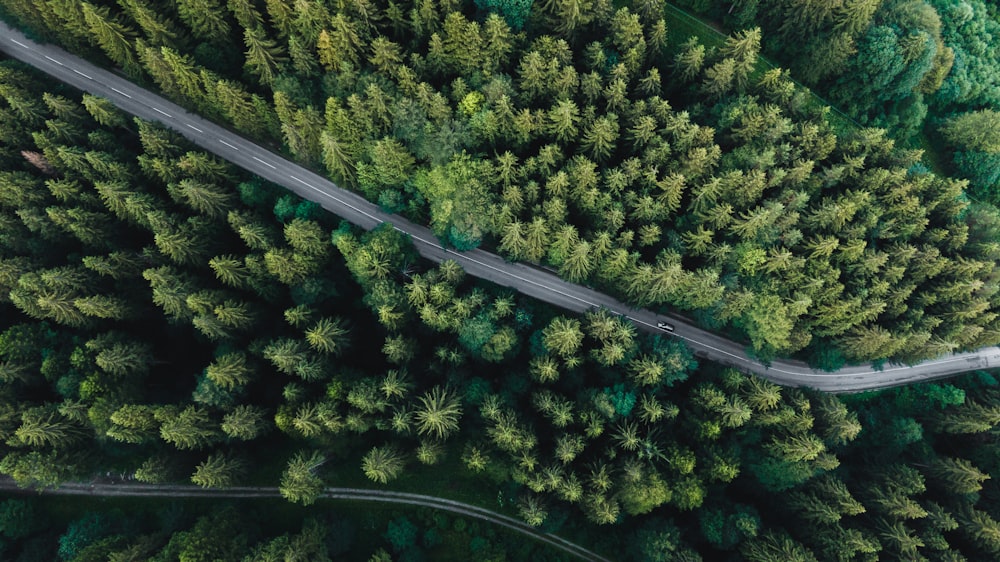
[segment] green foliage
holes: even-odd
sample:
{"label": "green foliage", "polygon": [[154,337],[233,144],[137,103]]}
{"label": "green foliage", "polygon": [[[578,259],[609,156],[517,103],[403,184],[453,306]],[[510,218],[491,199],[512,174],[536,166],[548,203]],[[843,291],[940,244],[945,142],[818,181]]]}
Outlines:
{"label": "green foliage", "polygon": [[603,393],[613,408],[616,415],[624,418],[628,418],[636,404],[637,398],[634,391],[629,391],[624,384],[617,384],[612,387],[603,389]]}
{"label": "green foliage", "polygon": [[1000,153],[1000,112],[988,109],[966,113],[950,118],[941,126],[940,131],[947,141],[962,150],[990,153]]}
{"label": "green foliage", "polygon": [[300,503],[304,505],[312,505],[322,492],[324,485],[323,481],[316,473],[317,469],[327,460],[317,451],[310,452],[300,451],[290,459],[282,476],[279,490],[284,498],[295,503]]}
{"label": "green foliage", "polygon": [[648,521],[639,529],[633,532],[629,541],[629,553],[634,561],[668,562],[682,553],[684,549],[681,545],[680,531],[673,521],[656,518]]}
{"label": "green foliage", "polygon": [[381,484],[385,484],[398,477],[403,468],[404,460],[401,454],[391,446],[373,447],[362,459],[362,470],[369,479]]}
{"label": "green foliage", "polygon": [[671,501],[672,493],[666,482],[656,472],[652,472],[640,481],[631,482],[622,489],[620,498],[624,511],[630,515],[638,515],[645,514],[666,503]]}
{"label": "green foliage", "polygon": [[477,7],[482,10],[500,14],[511,28],[512,30],[517,31],[522,29],[530,17],[533,0],[476,0]]}
{"label": "green foliage", "polygon": [[[453,261],[429,269],[391,224],[360,236],[344,226],[330,238],[318,206],[241,176],[160,128],[125,122],[102,101],[55,96],[8,65],[1,66],[0,297],[10,318],[0,339],[2,470],[23,485],[45,486],[125,462],[146,482],[185,477],[207,486],[239,483],[238,461],[291,438],[315,447],[292,455],[281,478],[281,494],[306,505],[323,495],[322,463],[346,454],[371,480],[404,484],[407,455],[492,498],[497,485],[522,488],[520,511],[528,523],[554,530],[569,516],[606,528],[607,542],[637,560],[696,559],[690,544],[752,559],[988,559],[997,549],[988,475],[997,473],[991,436],[999,420],[995,385],[958,383],[844,401],[784,388],[707,365],[700,367],[679,339],[637,334],[628,322],[599,312],[569,317],[466,279]],[[793,61],[793,74],[831,91],[865,122],[892,125],[897,136],[919,126],[928,108],[960,115],[941,132],[975,173],[990,180],[991,115],[968,113],[990,105],[991,56],[984,6],[976,1],[932,10],[919,1],[702,3],[706,11],[747,22],[747,29],[709,46],[684,42],[682,20],[672,17],[669,36],[655,1],[616,8],[605,2],[550,1],[529,15],[530,3],[480,3],[487,19],[473,22],[449,5],[328,7],[302,3],[184,0],[171,14],[132,0],[113,6],[2,2],[81,46],[93,44],[123,65],[138,64],[166,93],[250,133],[284,142],[289,153],[355,184],[365,195],[430,226],[457,250],[496,244],[506,257],[538,262],[637,304],[687,310],[708,326],[742,335],[761,357],[802,351],[823,368],[876,357],[903,361],[996,343],[996,214],[986,202],[967,207],[962,183],[931,175],[878,129],[840,134],[781,70],[764,71],[755,65],[761,42]],[[320,525],[249,550],[256,533],[230,512],[160,541],[162,553],[119,537],[77,539],[93,559],[326,558]],[[443,524],[431,531],[397,518],[387,537],[401,558],[418,557],[417,536],[435,556],[459,542]],[[683,530],[663,520],[635,516],[692,511]],[[495,559],[491,536],[477,537],[475,558]],[[205,450],[185,466],[175,450]],[[462,432],[461,456],[443,440]],[[343,279],[340,256],[356,281]]]}
{"label": "green foliage", "polygon": [[970,191],[979,197],[994,204],[1000,202],[999,190],[1000,178],[1000,154],[974,151],[957,151],[954,155],[954,165],[959,175],[969,180]]}
{"label": "green foliage", "polygon": [[66,528],[66,532],[59,537],[58,554],[62,560],[75,560],[80,553],[96,542],[108,536],[114,531],[115,521],[103,514],[95,512],[88,512],[84,517],[75,520]]}
{"label": "green foliage", "polygon": [[393,548],[397,553],[406,551],[416,546],[418,529],[407,517],[400,517],[389,522],[385,537],[391,544]]}
{"label": "green foliage", "polygon": [[699,511],[699,520],[702,533],[714,547],[724,550],[731,550],[745,540],[756,536],[761,526],[760,518],[757,512],[753,507],[738,504],[733,512],[727,513],[722,510],[706,508]]}
{"label": "green foliage", "polygon": [[274,214],[280,222],[286,223],[294,219],[308,220],[317,217],[320,211],[320,207],[315,202],[302,200],[293,194],[286,194],[277,198],[273,210]]}
{"label": "green foliage", "polygon": [[485,220],[490,202],[487,179],[488,169],[482,162],[474,160],[466,153],[455,155],[445,166],[436,166],[427,171],[418,172],[413,181],[415,187],[421,195],[431,202],[431,226],[437,236],[446,240],[456,249],[462,251],[476,248],[488,230]]}
{"label": "green foliage", "polygon": [[27,501],[15,499],[8,499],[0,503],[0,534],[12,540],[21,540],[34,532],[41,526],[33,505]]}
{"label": "green foliage", "polygon": [[245,463],[241,460],[221,453],[216,453],[211,455],[204,461],[197,466],[191,477],[192,482],[204,488],[217,488],[230,486],[237,482],[246,467]]}

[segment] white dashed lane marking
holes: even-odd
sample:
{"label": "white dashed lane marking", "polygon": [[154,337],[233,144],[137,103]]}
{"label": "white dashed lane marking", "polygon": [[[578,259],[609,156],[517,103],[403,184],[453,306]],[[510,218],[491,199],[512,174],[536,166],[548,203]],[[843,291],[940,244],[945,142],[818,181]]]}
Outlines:
{"label": "white dashed lane marking", "polygon": [[273,165],[261,159],[254,156],[252,156],[252,159],[262,164],[267,166],[272,169],[276,169],[277,168]]}

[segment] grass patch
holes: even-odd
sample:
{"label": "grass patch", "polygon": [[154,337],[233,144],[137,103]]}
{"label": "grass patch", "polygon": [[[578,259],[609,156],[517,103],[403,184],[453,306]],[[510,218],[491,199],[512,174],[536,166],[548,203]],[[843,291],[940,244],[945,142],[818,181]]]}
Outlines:
{"label": "grass patch", "polygon": [[934,173],[940,176],[947,176],[949,167],[943,151],[939,149],[930,136],[926,132],[922,131],[913,137],[911,142],[915,147],[923,150],[923,155],[921,161]]}

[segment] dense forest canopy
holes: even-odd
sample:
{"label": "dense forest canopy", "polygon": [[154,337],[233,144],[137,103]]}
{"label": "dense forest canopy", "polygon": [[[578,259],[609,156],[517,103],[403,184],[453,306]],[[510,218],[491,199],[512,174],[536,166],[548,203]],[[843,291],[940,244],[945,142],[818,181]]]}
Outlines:
{"label": "dense forest canopy", "polygon": [[[996,304],[995,208],[965,201],[962,182],[928,173],[917,163],[918,151],[900,150],[882,129],[861,129],[837,138],[820,109],[778,69],[762,72],[755,66],[763,35],[757,28],[735,34],[720,48],[707,50],[695,41],[668,41],[669,27],[653,3],[616,7],[604,2],[539,4],[525,14],[523,4],[475,6],[452,2],[299,4],[193,1],[163,5],[134,2],[117,5],[5,2],[8,12],[36,31],[72,47],[101,56],[210,117],[227,120],[247,134],[280,141],[300,161],[319,167],[389,209],[428,223],[442,240],[461,250],[487,243],[509,258],[547,264],[571,281],[591,283],[640,305],[688,310],[705,325],[745,338],[760,358],[799,353],[826,368],[866,359],[914,360],[1000,342]],[[981,148],[956,121],[951,137]]]}
{"label": "dense forest canopy", "polygon": [[[463,495],[551,532],[573,536],[614,558],[637,560],[989,560],[1000,555],[997,491],[1000,385],[990,374],[845,399],[782,387],[715,365],[701,364],[676,340],[644,333],[604,310],[574,317],[469,277],[452,261],[433,266],[418,259],[407,238],[389,227],[359,233],[307,202],[237,170],[152,123],[129,119],[104,100],[53,83],[14,63],[3,62],[0,79],[0,471],[26,486],[50,486],[114,469],[146,483],[185,480],[207,487],[266,481],[292,502],[310,505],[326,484],[350,482]],[[492,244],[509,258],[549,264],[569,279],[619,291],[638,305],[687,309],[707,325],[745,335],[760,356],[801,351],[827,367],[849,359],[921,357],[997,341],[996,274],[1000,216],[988,201],[969,202],[962,182],[928,173],[879,128],[836,135],[821,110],[779,70],[761,71],[754,64],[764,35],[751,28],[712,51],[691,40],[670,41],[656,3],[617,8],[602,2],[367,3],[201,1],[92,3],[6,1],[7,14],[82,53],[105,58],[197,110],[283,148],[389,208],[425,221],[456,249]],[[173,560],[190,538],[280,555],[287,540],[318,541],[307,524],[284,538],[249,536],[207,517],[170,536],[135,528],[93,539],[61,559],[154,552]],[[394,520],[391,559],[421,559],[415,526]],[[941,133],[979,151],[996,142],[957,117]],[[11,536],[2,516],[4,538],[24,561],[33,533]],[[0,515],[31,508],[4,502]],[[995,119],[986,109],[966,119]]]}

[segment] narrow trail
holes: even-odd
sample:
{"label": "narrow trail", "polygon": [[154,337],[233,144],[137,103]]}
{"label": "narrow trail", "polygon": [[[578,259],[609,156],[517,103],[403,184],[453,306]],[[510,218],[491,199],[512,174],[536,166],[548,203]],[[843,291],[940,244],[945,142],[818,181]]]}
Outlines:
{"label": "narrow trail", "polygon": [[[542,532],[517,519],[480,507],[448,499],[425,495],[384,490],[330,487],[320,495],[320,499],[359,501],[398,504],[431,508],[473,518],[504,527],[588,562],[611,562],[611,560],[556,535]],[[108,497],[210,498],[239,499],[257,499],[282,498],[277,487],[251,487],[203,488],[193,485],[169,484],[161,485],[124,482],[63,483],[57,487],[38,490],[20,488],[12,479],[4,477],[0,479],[0,492],[4,493]]]}

